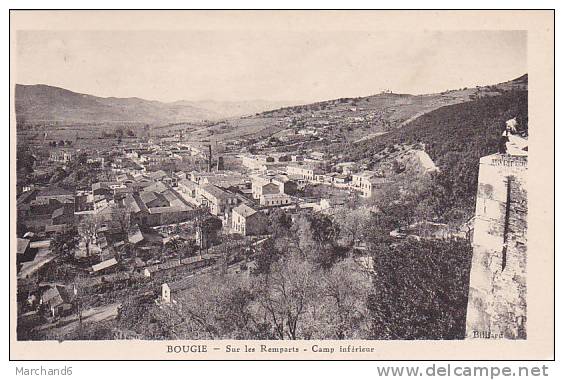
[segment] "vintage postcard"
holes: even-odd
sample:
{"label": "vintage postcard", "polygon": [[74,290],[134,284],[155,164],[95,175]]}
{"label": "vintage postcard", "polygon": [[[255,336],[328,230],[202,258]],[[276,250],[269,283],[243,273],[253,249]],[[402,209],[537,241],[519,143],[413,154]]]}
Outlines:
{"label": "vintage postcard", "polygon": [[10,261],[10,359],[266,360],[497,359],[553,359],[554,343],[554,11],[443,11],[156,11],[11,10],[10,15],[11,202]]}

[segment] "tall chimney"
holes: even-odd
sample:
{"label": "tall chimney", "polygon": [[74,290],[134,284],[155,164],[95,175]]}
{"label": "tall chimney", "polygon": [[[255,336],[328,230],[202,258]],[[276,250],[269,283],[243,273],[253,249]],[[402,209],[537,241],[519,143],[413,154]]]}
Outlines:
{"label": "tall chimney", "polygon": [[208,146],[209,150],[208,157],[208,172],[211,172],[212,170],[212,148],[210,143]]}

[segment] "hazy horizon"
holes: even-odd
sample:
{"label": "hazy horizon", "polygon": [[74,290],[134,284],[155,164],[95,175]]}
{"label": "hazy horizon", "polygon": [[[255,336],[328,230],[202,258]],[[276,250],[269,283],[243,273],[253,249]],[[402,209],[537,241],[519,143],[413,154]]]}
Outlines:
{"label": "hazy horizon", "polygon": [[17,66],[16,83],[25,85],[42,84],[100,97],[137,98],[166,102],[185,101],[197,102],[212,101],[226,102],[257,101],[306,103],[340,98],[374,95],[384,90],[415,95],[433,93],[459,88],[490,85],[514,79],[527,73],[526,31],[445,31],[410,32],[386,31],[376,32],[346,31],[250,31],[18,31],[16,52]]}

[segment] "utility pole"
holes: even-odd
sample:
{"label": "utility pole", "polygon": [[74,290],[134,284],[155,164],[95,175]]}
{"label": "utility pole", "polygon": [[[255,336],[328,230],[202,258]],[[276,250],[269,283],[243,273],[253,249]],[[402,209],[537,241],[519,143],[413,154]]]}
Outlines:
{"label": "utility pole", "polygon": [[76,306],[76,310],[79,326],[79,334],[82,334],[83,321],[82,314],[82,306],[81,297],[83,295],[78,293],[82,293],[82,289],[79,290],[79,286],[83,285],[81,284],[77,284],[76,280],[73,286],[73,291],[75,299],[74,301]]}

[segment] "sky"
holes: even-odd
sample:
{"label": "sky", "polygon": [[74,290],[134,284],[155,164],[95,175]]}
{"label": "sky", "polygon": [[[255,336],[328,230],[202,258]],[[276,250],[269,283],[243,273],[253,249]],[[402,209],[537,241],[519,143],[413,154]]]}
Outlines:
{"label": "sky", "polygon": [[16,82],[22,84],[44,84],[61,87],[77,92],[106,97],[137,97],[168,102],[180,100],[206,100],[229,101],[254,100],[310,102],[345,97],[367,96],[388,89],[396,93],[424,94],[459,88],[493,84],[513,79],[527,72],[526,32],[522,31],[379,31],[318,31],[258,30],[82,31],[42,31],[27,30],[16,32]]}

